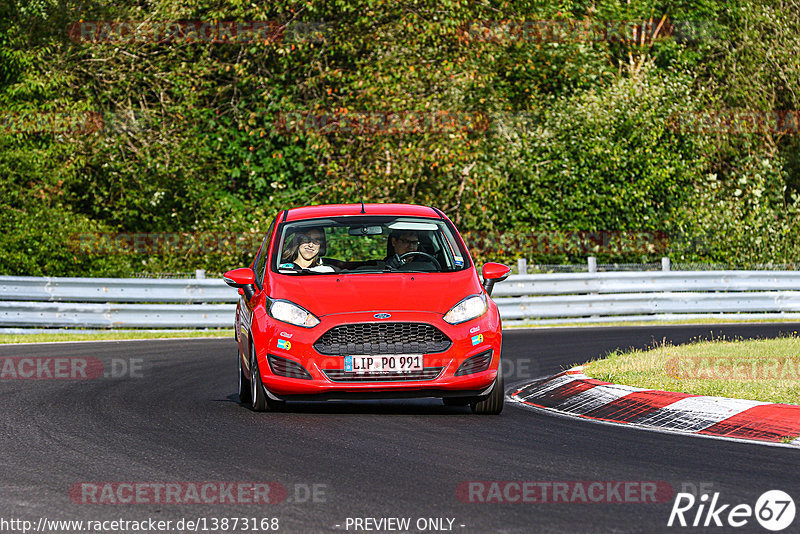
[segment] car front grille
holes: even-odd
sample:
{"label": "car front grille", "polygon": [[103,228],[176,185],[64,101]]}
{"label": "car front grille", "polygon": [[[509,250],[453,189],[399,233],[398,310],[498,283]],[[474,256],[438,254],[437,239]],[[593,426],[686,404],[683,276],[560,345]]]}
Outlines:
{"label": "car front grille", "polygon": [[382,322],[378,323],[361,323],[341,325],[334,327],[321,336],[314,344],[314,348],[323,355],[350,355],[354,354],[365,355],[388,354],[426,354],[444,352],[452,345],[451,340],[435,326],[424,323]]}
{"label": "car front grille", "polygon": [[345,371],[341,369],[324,369],[323,372],[330,380],[337,382],[397,382],[404,381],[435,380],[441,373],[444,367],[427,367],[420,371],[398,372],[374,372],[359,374]]}

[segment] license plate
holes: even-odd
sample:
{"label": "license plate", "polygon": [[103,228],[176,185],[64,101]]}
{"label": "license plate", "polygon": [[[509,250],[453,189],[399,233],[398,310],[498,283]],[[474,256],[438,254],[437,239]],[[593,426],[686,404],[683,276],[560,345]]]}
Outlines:
{"label": "license plate", "polygon": [[389,372],[406,372],[423,370],[423,356],[420,354],[400,354],[398,355],[353,355],[345,356],[344,361],[344,371],[354,373]]}

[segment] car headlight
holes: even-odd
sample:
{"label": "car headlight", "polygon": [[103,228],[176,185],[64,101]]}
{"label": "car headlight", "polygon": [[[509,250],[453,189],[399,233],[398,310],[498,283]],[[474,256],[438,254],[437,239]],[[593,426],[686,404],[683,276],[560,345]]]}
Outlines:
{"label": "car headlight", "polygon": [[442,319],[451,324],[458,324],[473,319],[482,315],[489,309],[484,295],[476,295],[465,298],[449,310]]}
{"label": "car headlight", "polygon": [[321,321],[314,315],[301,307],[294,304],[288,301],[280,300],[272,301],[269,311],[270,315],[277,320],[302,327],[310,328],[316,326]]}

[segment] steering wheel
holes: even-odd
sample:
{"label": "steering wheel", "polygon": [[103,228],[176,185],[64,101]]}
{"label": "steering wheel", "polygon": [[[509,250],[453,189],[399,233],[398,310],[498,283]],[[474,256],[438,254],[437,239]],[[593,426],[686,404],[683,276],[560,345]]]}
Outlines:
{"label": "steering wheel", "polygon": [[441,271],[442,269],[440,264],[437,259],[433,256],[425,252],[419,251],[409,251],[398,257],[402,261],[407,257],[414,255],[420,255],[425,257],[431,260],[436,266],[437,270]]}

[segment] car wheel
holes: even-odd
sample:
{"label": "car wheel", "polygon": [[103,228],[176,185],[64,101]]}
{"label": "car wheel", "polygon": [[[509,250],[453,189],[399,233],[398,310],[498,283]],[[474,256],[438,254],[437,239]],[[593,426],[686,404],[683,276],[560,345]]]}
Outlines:
{"label": "car wheel", "polygon": [[498,367],[498,373],[492,391],[488,397],[481,401],[470,404],[473,413],[487,415],[496,415],[501,413],[504,405],[504,399],[505,395],[504,388],[504,382],[501,367]]}
{"label": "car wheel", "polygon": [[262,381],[254,348],[251,345],[250,369],[251,375],[250,386],[251,406],[252,410],[257,412],[266,411],[267,408],[266,395]]}
{"label": "car wheel", "polygon": [[265,411],[282,411],[285,407],[285,401],[270,399],[261,378],[261,374],[259,370],[257,359],[255,355],[255,350],[251,345],[251,377],[250,384],[251,406],[253,410],[258,412]]}
{"label": "car wheel", "polygon": [[244,404],[249,404],[251,400],[250,382],[245,376],[242,364],[242,356],[237,352],[237,357],[238,363],[237,367],[238,371],[238,397],[240,402]]}

